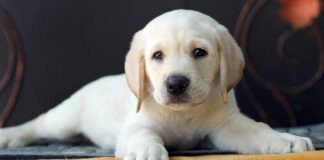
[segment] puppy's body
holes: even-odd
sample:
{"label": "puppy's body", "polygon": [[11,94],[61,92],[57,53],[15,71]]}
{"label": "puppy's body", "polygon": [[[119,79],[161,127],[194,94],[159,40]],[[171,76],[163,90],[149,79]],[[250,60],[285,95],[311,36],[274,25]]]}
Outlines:
{"label": "puppy's body", "polygon": [[211,18],[199,12],[184,10],[176,10],[162,15],[154,19],[143,29],[135,34],[125,65],[126,75],[107,76],[86,85],[69,98],[51,110],[35,119],[19,126],[0,129],[0,147],[14,147],[26,145],[40,138],[46,138],[65,139],[78,133],[84,134],[93,142],[103,148],[115,150],[115,155],[130,160],[159,160],[165,160],[169,158],[165,147],[181,150],[194,148],[198,142],[206,138],[211,141],[214,146],[221,149],[245,153],[284,153],[305,151],[314,149],[310,139],[274,131],[265,124],[256,122],[246,117],[239,112],[236,102],[233,88],[239,80],[243,71],[244,61],[241,51],[226,29]]}
{"label": "puppy's body", "polygon": [[[235,101],[230,101],[235,103],[227,106],[221,103],[209,103],[197,105],[195,108],[188,108],[185,112],[172,110],[158,105],[153,99],[148,99],[143,105],[139,114],[135,112],[136,98],[127,87],[126,77],[123,73],[122,75],[110,76],[104,77],[85,86],[68,100],[73,101],[73,98],[80,98],[83,102],[79,110],[83,110],[82,117],[82,124],[76,125],[81,127],[79,130],[102,148],[114,149],[116,142],[122,126],[130,125],[132,123],[143,123],[143,125],[150,126],[154,131],[159,133],[166,146],[176,149],[189,149],[195,147],[197,143],[208,135],[212,127],[217,125],[222,122],[222,119],[226,119],[229,115],[238,112]],[[232,92],[230,94],[231,99],[235,98]],[[101,139],[110,139],[106,142]],[[115,102],[114,104],[108,103],[112,101]],[[99,139],[96,137],[106,137]]]}

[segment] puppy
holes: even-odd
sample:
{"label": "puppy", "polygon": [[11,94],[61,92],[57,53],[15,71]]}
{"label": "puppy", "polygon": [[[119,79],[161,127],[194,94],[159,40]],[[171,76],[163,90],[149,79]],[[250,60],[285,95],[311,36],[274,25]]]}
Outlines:
{"label": "puppy", "polygon": [[186,10],[175,10],[161,15],[154,19],[134,35],[131,46],[126,58],[125,67],[126,74],[104,77],[85,86],[59,105],[33,120],[18,126],[5,128],[0,130],[0,147],[17,147],[26,145],[40,138],[49,138],[63,140],[81,132],[97,145],[105,149],[115,149],[115,157],[119,157],[129,160],[169,160],[166,148],[174,148],[179,150],[192,149],[201,140],[207,138],[216,147],[223,150],[233,151],[245,154],[260,154],[302,152],[314,149],[310,139],[272,130],[268,125],[253,121],[240,113],[235,98],[233,88],[241,78],[244,65],[244,59],[240,49],[229,33],[226,28],[208,16],[196,11]]}

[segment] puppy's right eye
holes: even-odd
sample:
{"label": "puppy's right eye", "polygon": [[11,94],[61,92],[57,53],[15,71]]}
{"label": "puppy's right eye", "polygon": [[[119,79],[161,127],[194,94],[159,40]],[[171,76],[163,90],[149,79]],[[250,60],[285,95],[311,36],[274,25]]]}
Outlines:
{"label": "puppy's right eye", "polygon": [[152,59],[159,60],[163,60],[164,55],[163,54],[161,51],[158,51],[154,53],[152,57]]}

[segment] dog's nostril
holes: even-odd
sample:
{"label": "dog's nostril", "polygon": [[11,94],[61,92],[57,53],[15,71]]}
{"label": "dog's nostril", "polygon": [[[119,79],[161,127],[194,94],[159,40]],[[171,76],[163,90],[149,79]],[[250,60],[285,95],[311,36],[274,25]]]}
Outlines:
{"label": "dog's nostril", "polygon": [[190,82],[186,77],[177,75],[178,76],[171,76],[167,78],[166,82],[166,86],[167,90],[170,94],[179,95],[183,93],[189,85]]}

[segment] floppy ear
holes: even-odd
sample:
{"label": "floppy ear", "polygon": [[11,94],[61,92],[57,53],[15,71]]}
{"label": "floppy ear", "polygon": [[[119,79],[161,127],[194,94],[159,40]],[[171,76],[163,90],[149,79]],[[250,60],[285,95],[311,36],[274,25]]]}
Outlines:
{"label": "floppy ear", "polygon": [[227,93],[234,87],[235,87],[240,80],[243,74],[243,71],[245,63],[243,55],[241,50],[231,35],[228,31],[224,26],[219,25],[218,27],[217,25],[217,45],[220,57],[220,77],[219,81],[222,95],[225,105],[228,101]]}
{"label": "floppy ear", "polygon": [[127,54],[125,64],[125,71],[128,85],[131,90],[137,98],[137,103],[136,112],[139,112],[142,102],[144,94],[145,73],[145,63],[143,51],[143,43],[141,39],[141,33],[140,31],[135,34],[131,43],[130,49]]}

